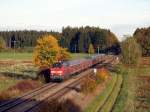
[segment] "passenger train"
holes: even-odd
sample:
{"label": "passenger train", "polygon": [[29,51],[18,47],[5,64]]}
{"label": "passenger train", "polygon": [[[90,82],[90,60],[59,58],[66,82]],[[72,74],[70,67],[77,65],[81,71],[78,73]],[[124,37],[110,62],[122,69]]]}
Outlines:
{"label": "passenger train", "polygon": [[50,69],[50,79],[53,80],[63,80],[69,78],[71,75],[79,73],[82,71],[83,71],[97,64],[101,63],[105,56],[104,54],[98,54],[100,55],[95,55],[87,58],[74,60],[70,61],[66,61],[58,62],[54,64],[53,65]]}

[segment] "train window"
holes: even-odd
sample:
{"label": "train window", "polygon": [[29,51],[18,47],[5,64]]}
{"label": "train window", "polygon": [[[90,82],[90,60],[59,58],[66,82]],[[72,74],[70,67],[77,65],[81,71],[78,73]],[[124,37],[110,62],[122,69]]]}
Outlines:
{"label": "train window", "polygon": [[62,63],[56,63],[55,64],[54,63],[52,67],[54,68],[57,67],[61,68],[62,67]]}
{"label": "train window", "polygon": [[68,62],[64,62],[66,63],[62,63],[64,64],[62,65],[66,67],[70,65],[69,64]]}

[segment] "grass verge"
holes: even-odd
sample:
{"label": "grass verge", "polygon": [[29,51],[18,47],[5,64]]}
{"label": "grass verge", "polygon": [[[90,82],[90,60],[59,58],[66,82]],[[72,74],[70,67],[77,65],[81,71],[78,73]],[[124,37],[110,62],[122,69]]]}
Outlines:
{"label": "grass verge", "polygon": [[111,92],[114,86],[116,81],[117,81],[117,75],[112,75],[112,80],[108,83],[107,84],[105,90],[99,95],[85,108],[84,112],[96,112],[100,109],[98,108],[101,107],[104,103],[107,98]]}
{"label": "grass verge", "polygon": [[122,71],[121,69],[121,73],[123,77],[123,82],[122,87],[119,94],[117,98],[114,106],[112,112],[123,112],[124,108],[125,108],[125,104],[127,100],[128,92],[128,74],[127,69],[126,69],[122,67],[121,66]]}
{"label": "grass verge", "polygon": [[118,75],[117,82],[114,89],[110,95],[107,101],[100,111],[101,112],[110,112],[112,110],[113,106],[114,105],[120,91],[122,83],[122,75]]}

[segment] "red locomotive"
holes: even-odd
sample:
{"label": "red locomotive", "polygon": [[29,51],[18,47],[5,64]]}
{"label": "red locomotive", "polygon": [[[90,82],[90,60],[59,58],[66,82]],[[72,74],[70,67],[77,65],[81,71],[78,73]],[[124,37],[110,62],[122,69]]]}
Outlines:
{"label": "red locomotive", "polygon": [[50,75],[51,80],[58,80],[56,79],[61,80],[66,79],[70,77],[72,75],[80,72],[97,64],[101,62],[104,56],[105,55],[95,55],[91,57],[86,59],[81,59],[70,61],[59,62],[54,64],[53,65],[50,69],[51,74]]}

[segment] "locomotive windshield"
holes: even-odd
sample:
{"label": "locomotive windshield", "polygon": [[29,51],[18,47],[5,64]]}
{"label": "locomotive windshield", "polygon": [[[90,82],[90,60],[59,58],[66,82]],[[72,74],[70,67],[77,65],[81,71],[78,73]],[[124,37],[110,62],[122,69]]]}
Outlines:
{"label": "locomotive windshield", "polygon": [[62,63],[58,62],[59,63],[54,63],[52,67],[54,68],[57,67],[61,68],[62,67]]}

